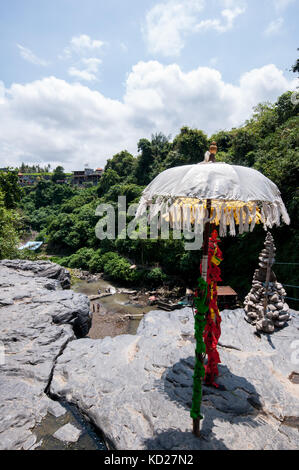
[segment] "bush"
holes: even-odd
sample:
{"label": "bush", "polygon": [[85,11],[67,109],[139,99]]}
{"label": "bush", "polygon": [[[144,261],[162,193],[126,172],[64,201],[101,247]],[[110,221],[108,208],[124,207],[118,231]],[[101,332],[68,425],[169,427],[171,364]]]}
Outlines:
{"label": "bush", "polygon": [[5,208],[4,201],[4,195],[0,189],[0,259],[7,258],[12,258],[17,255],[18,233],[19,216],[17,212],[13,210],[9,210]]}
{"label": "bush", "polygon": [[85,248],[81,248],[74,254],[68,257],[68,267],[73,268],[77,268],[85,270],[89,270],[89,263],[94,254],[94,250],[93,249]]}
{"label": "bush", "polygon": [[88,270],[93,273],[98,273],[103,271],[103,255],[101,255],[101,251],[99,250],[96,252],[95,252],[93,256],[90,260],[88,266]]}
{"label": "bush", "polygon": [[65,267],[69,267],[68,266],[69,257],[53,256],[49,258],[51,262],[58,264]]}
{"label": "bush", "polygon": [[167,277],[160,268],[154,268],[146,274],[146,281],[152,285],[158,285],[162,283],[166,280]]}
{"label": "bush", "polygon": [[135,282],[139,281],[139,273],[134,270],[130,270],[131,263],[127,259],[120,256],[115,253],[106,253],[102,258],[103,261],[104,271],[112,280],[126,282],[126,283]]}

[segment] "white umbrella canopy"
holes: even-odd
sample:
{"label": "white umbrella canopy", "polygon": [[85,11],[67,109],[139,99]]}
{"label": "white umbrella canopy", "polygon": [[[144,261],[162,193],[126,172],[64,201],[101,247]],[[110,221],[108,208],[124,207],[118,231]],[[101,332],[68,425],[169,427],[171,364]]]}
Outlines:
{"label": "white umbrella canopy", "polygon": [[280,225],[281,219],[287,224],[291,223],[289,217],[278,188],[272,181],[256,170],[247,167],[232,165],[220,162],[202,162],[202,163],[171,168],[159,174],[144,190],[136,214],[136,218],[140,217],[150,207],[149,216],[153,218],[159,211],[168,219],[175,228],[180,228],[182,222],[190,226],[194,223],[195,229],[202,230],[208,218],[207,211],[207,200],[211,201],[210,221],[220,226],[219,236],[225,236],[229,227],[230,235],[236,235],[235,225],[239,225],[239,232],[252,231],[256,223],[262,223],[265,229],[270,228],[274,225]]}

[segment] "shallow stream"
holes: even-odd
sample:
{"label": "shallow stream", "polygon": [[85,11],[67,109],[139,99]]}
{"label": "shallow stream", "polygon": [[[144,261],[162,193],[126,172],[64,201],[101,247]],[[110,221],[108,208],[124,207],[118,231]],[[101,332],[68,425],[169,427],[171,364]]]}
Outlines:
{"label": "shallow stream", "polygon": [[[94,339],[98,339],[108,336],[112,337],[123,334],[136,334],[137,329],[143,314],[144,314],[156,308],[146,305],[145,306],[132,303],[129,295],[124,293],[117,293],[102,298],[90,301],[91,307],[93,314],[92,327],[87,337]],[[73,290],[89,296],[97,295],[99,291],[105,293],[106,288],[115,287],[103,279],[95,282],[90,282],[81,280],[76,282],[72,287]]]}
{"label": "shallow stream", "polygon": [[[58,419],[49,413],[34,430],[37,440],[41,444],[36,447],[36,450],[106,450],[106,447],[99,433],[83,416],[74,405],[59,401],[66,409],[66,413]],[[153,309],[154,307],[133,304],[129,295],[125,293],[115,293],[117,294],[111,295],[90,301],[91,311],[95,310],[93,314],[92,327],[87,337],[94,339],[99,339],[108,336],[112,337],[123,334],[136,334],[138,326],[143,315]],[[84,280],[77,281],[72,287],[73,291],[90,296],[96,296],[100,292],[104,294],[107,288],[115,287],[106,281],[101,279],[95,282],[88,282]],[[83,431],[81,435],[76,443],[65,443],[53,437],[53,435],[59,428],[69,423]]]}

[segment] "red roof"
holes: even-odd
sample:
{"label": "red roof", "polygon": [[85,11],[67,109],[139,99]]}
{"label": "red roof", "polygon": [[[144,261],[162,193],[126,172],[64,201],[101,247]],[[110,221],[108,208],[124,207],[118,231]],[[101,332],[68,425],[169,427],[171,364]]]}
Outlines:
{"label": "red roof", "polygon": [[233,295],[231,296],[235,296],[238,294],[229,286],[217,286],[218,297],[219,296],[228,296]]}

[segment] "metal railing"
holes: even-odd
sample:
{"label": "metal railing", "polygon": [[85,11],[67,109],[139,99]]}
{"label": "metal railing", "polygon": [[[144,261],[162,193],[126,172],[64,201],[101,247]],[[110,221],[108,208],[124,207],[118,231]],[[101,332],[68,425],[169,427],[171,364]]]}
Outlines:
{"label": "metal railing", "polygon": [[[274,265],[287,265],[298,266],[299,264],[299,263],[293,263],[279,262],[275,262]],[[282,283],[283,287],[287,287],[295,289],[299,289],[299,286],[290,285]],[[296,301],[298,302],[299,300],[298,298],[295,298],[286,296],[285,298],[289,300]]]}

